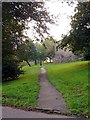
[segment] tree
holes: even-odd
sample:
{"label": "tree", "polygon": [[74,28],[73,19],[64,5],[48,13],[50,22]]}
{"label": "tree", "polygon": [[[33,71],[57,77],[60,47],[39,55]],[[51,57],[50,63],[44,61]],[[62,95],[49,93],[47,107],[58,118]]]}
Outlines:
{"label": "tree", "polygon": [[[9,18],[9,22],[8,19],[6,20],[3,18],[4,14],[2,17],[3,21],[2,30],[2,75],[3,81],[14,79],[15,79],[23,72],[19,69],[21,68],[19,65],[20,61],[18,60],[16,56],[16,52],[15,48],[17,43],[18,43],[18,37],[19,39],[22,38],[22,34],[18,31],[21,31],[23,29],[23,25],[21,25],[17,24],[17,21],[13,21],[15,20]],[[17,33],[16,35],[14,34]]]}
{"label": "tree", "polygon": [[37,60],[39,61],[40,65],[42,65],[42,61],[44,61],[46,57],[46,51],[44,47],[41,43],[35,43],[37,54]]}
{"label": "tree", "polygon": [[69,49],[70,47],[72,51],[76,54],[81,55],[83,56],[85,60],[90,60],[90,2],[81,2],[83,3],[78,3],[77,9],[76,7],[77,12],[72,18],[71,26],[72,28],[70,32],[70,35],[66,35],[63,39],[61,45],[62,47],[69,46]]}
{"label": "tree", "polygon": [[[44,3],[42,2],[3,2],[2,5],[2,62],[2,74],[3,80],[7,80],[16,78],[21,72],[19,64],[20,60],[18,59],[17,58],[16,48],[17,48],[22,44],[23,46],[23,39],[26,37],[23,34],[23,30],[27,28],[26,22],[35,21],[37,25],[38,26],[34,26],[36,31],[39,35],[39,36],[43,36],[43,33],[47,32],[47,27],[46,23],[48,22],[52,23],[52,21],[49,16],[45,8],[44,7]],[[11,72],[12,70],[13,72],[13,73]]]}
{"label": "tree", "polygon": [[34,61],[35,63],[36,66],[37,64],[37,52],[35,44],[31,41],[30,40],[29,49],[29,59]]}
{"label": "tree", "polygon": [[55,40],[51,37],[50,38],[46,38],[46,39],[43,43],[44,46],[46,50],[46,57],[49,57],[50,59],[50,63],[55,54],[55,46],[56,48],[55,44]]}
{"label": "tree", "polygon": [[16,48],[17,52],[17,55],[20,61],[22,62],[23,60],[27,62],[27,63],[31,68],[30,62],[29,64],[30,54],[30,47],[29,49],[30,42],[27,40],[22,43],[23,44],[18,45],[17,50]]}

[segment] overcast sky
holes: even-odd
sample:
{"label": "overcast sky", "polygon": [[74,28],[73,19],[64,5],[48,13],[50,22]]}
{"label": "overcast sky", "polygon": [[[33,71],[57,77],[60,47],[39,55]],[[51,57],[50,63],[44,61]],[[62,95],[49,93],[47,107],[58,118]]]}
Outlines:
{"label": "overcast sky", "polygon": [[[75,2],[69,6],[68,3],[62,3],[62,0],[46,0],[45,5],[45,6],[50,13],[51,14],[55,15],[53,16],[58,16],[57,19],[56,25],[52,25],[48,24],[48,25],[50,29],[50,33],[56,40],[60,40],[63,33],[64,35],[66,34],[70,31],[71,27],[70,25],[71,19],[70,15],[71,16],[73,16],[75,14],[74,10],[77,5],[77,1],[73,0]],[[30,28],[27,32],[27,34],[30,38],[34,39],[34,37],[33,33],[35,34],[33,29]],[[31,27],[31,23],[27,24]]]}
{"label": "overcast sky", "polygon": [[73,17],[74,13],[75,15],[74,10],[77,5],[77,2],[75,2],[69,6],[68,3],[62,3],[62,0],[61,0],[57,2],[57,0],[53,0],[50,2],[51,1],[47,2],[46,3],[46,7],[47,5],[49,9],[48,9],[50,13],[56,15],[54,16],[58,16],[57,21],[57,25],[50,25],[51,30],[50,31],[51,35],[53,35],[55,39],[60,39],[62,34],[67,34],[68,32],[71,28],[70,24],[71,20],[71,16],[70,18],[71,14]]}

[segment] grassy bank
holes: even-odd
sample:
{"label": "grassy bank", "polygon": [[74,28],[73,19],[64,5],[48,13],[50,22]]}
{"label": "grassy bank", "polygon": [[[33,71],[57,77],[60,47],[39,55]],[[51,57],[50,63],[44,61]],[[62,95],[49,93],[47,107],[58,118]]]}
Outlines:
{"label": "grassy bank", "polygon": [[[45,64],[45,68],[46,68],[48,74],[49,80],[55,87],[58,91],[60,91],[65,99],[66,102],[69,109],[75,114],[75,113],[81,115],[87,116],[89,114],[88,111],[88,73],[88,63],[87,61],[83,61],[81,62],[64,63],[58,64]],[[35,66],[31,67],[25,66],[27,67],[23,67],[23,70],[26,71],[25,74],[21,75],[18,80],[17,80],[6,82],[3,83],[2,90],[3,99],[2,103],[5,104],[10,105],[27,107],[30,106],[35,107],[37,104],[37,99],[39,92],[39,88],[38,75],[40,71],[40,67],[39,66]]]}
{"label": "grassy bank", "polygon": [[18,106],[25,106],[23,107],[30,106],[35,107],[37,104],[37,99],[39,91],[38,75],[40,71],[40,67],[39,66],[35,66],[31,67],[26,66],[24,67],[23,68],[24,72],[25,70],[25,74],[21,75],[20,75],[19,79],[13,81],[5,82],[3,83],[2,88],[2,92],[3,98],[2,103],[4,104]]}
{"label": "grassy bank", "polygon": [[0,105],[2,102],[2,83],[0,83]]}
{"label": "grassy bank", "polygon": [[80,62],[67,63],[55,64],[49,64],[45,65],[46,67],[49,79],[49,80],[56,88],[56,89],[62,93],[64,98],[65,98],[65,100],[69,109],[74,113],[87,116],[88,114],[88,62],[84,61]]}

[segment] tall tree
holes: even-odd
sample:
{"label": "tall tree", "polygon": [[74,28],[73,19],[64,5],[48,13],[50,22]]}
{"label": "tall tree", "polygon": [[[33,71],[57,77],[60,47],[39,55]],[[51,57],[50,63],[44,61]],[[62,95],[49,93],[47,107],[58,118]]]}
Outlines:
{"label": "tall tree", "polygon": [[46,38],[46,39],[43,43],[44,46],[46,50],[46,57],[49,57],[50,59],[50,63],[55,54],[55,46],[56,48],[55,44],[56,44],[54,39],[51,37],[50,38]]}
{"label": "tall tree", "polygon": [[29,59],[34,61],[35,63],[36,66],[37,64],[37,59],[38,55],[37,57],[37,52],[35,44],[31,41],[28,43],[30,43],[29,46]]}
{"label": "tall tree", "polygon": [[76,54],[82,55],[86,60],[90,60],[90,2],[81,2],[83,3],[78,3],[77,9],[76,7],[77,12],[72,19],[71,25],[72,29],[71,28],[70,34],[69,36],[65,36],[62,41],[61,45],[62,47],[66,46],[70,46],[68,47],[71,48],[72,51]]}
{"label": "tall tree", "polygon": [[29,62],[31,54],[30,53],[31,48],[29,47],[31,43],[31,42],[27,40],[22,43],[23,44],[18,45],[17,50],[16,48],[17,54],[17,55],[20,61],[23,62],[21,61],[26,61],[27,64],[31,67],[30,63]]}
{"label": "tall tree", "polygon": [[3,61],[2,64],[3,68],[2,71],[3,80],[7,80],[16,78],[21,73],[19,64],[19,60],[17,58],[16,48],[20,45],[23,44],[24,35],[23,34],[23,30],[27,28],[26,22],[35,21],[37,25],[35,28],[36,32],[41,36],[43,36],[43,33],[47,32],[47,27],[46,23],[48,22],[52,23],[52,21],[49,16],[45,8],[44,7],[44,3],[42,2],[3,2],[2,5],[2,38],[2,57]]}
{"label": "tall tree", "polygon": [[37,54],[37,59],[39,62],[41,66],[43,64],[41,63],[45,60],[46,56],[46,51],[44,46],[40,43],[35,43]]}

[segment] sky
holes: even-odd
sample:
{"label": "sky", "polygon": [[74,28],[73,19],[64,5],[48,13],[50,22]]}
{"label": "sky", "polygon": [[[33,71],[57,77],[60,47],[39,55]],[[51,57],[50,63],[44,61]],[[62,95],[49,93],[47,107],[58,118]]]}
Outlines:
{"label": "sky", "polygon": [[[45,4],[45,8],[46,7],[48,12],[51,14],[53,14],[56,18],[57,16],[56,21],[57,21],[55,25],[46,24],[49,26],[50,30],[49,32],[51,36],[53,36],[54,39],[59,40],[62,38],[62,34],[64,35],[68,34],[71,28],[70,24],[71,22],[71,17],[69,16],[73,16],[75,14],[74,10],[77,5],[77,1],[72,0],[75,2],[69,6],[68,4],[64,2],[62,4],[62,0],[46,0]],[[37,37],[37,35],[31,26],[32,25],[34,24],[32,23],[28,23],[28,26],[31,28],[27,30],[27,36],[28,36],[32,39],[34,39],[34,35],[35,33]],[[45,37],[47,37],[46,35]]]}
{"label": "sky", "polygon": [[75,14],[74,10],[77,5],[77,2],[74,2],[76,3],[72,5],[74,6],[70,6],[66,3],[63,3],[62,5],[62,0],[57,2],[57,0],[55,1],[56,0],[52,0],[52,2],[47,2],[46,5],[47,6],[49,7],[48,11],[49,9],[50,13],[56,15],[54,16],[58,16],[57,21],[57,25],[50,25],[51,31],[50,29],[51,36],[52,34],[54,38],[57,39],[61,39],[62,34],[66,34],[70,31],[71,27],[70,25],[71,21],[71,16],[70,18],[71,14],[73,16]]}

